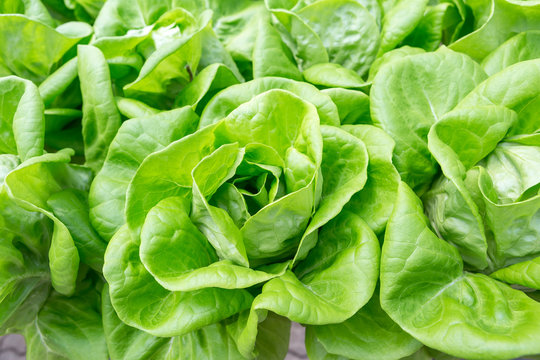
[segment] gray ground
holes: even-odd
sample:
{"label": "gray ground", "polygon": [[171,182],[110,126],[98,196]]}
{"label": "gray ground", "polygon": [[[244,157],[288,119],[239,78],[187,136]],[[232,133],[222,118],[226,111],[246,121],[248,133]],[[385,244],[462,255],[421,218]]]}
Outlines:
{"label": "gray ground", "polygon": [[0,338],[0,360],[21,360],[25,359],[25,345],[24,338],[19,335],[8,335]]}
{"label": "gray ground", "polygon": [[289,354],[287,355],[286,360],[296,360],[307,359],[307,357],[304,343],[305,333],[304,328],[297,323],[293,323],[291,331],[291,338],[289,350]]}
{"label": "gray ground", "polygon": [[[25,359],[25,345],[23,337],[19,335],[8,335],[0,338],[0,360],[21,360]],[[293,323],[291,334],[291,340],[289,353],[286,358],[286,360],[300,360],[307,359],[304,343],[304,328],[298,324]]]}

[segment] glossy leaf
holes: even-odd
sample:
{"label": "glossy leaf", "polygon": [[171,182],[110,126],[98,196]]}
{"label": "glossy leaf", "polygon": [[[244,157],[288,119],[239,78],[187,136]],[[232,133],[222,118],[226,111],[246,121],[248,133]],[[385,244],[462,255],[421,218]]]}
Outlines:
{"label": "glossy leaf", "polygon": [[479,2],[473,3],[472,8],[474,14],[477,19],[475,26],[475,31],[459,39],[450,46],[453,50],[465,53],[479,62],[505,41],[515,34],[529,30],[538,30],[540,23],[540,4],[536,1],[532,1],[524,3],[507,0],[493,0],[488,2]]}
{"label": "glossy leaf", "polygon": [[512,37],[502,44],[492,52],[483,60],[482,65],[487,74],[492,75],[518,62],[535,59],[540,57],[540,31],[527,31]]}
{"label": "glossy leaf", "polygon": [[279,32],[268,22],[264,21],[260,23],[253,51],[253,77],[258,78],[268,76],[282,77],[302,81],[302,76],[297,66],[292,58],[292,54],[282,41]]}
{"label": "glossy leaf", "polygon": [[538,290],[540,286],[540,269],[539,264],[540,258],[534,258],[532,260],[521,262],[499,270],[489,275],[492,277],[510,284],[517,284]]}
{"label": "glossy leaf", "polygon": [[318,86],[331,87],[354,88],[361,88],[366,86],[366,85],[362,78],[354,71],[343,67],[337,64],[329,63],[324,63],[315,65],[303,71],[303,75],[306,81]]}
{"label": "glossy leaf", "polygon": [[330,359],[343,357],[349,359],[401,359],[415,352],[422,344],[404,331],[395,323],[391,319],[380,307],[379,297],[376,293],[367,304],[354,315],[343,323],[317,326],[309,326],[306,330],[306,347],[310,358],[319,358]]}
{"label": "glossy leaf", "polygon": [[82,262],[87,264],[95,270],[101,272],[103,265],[103,257],[105,252],[106,244],[99,236],[90,224],[88,210],[88,201],[86,193],[79,190],[68,189],[52,194],[47,201],[47,205],[51,208],[54,215],[63,223],[64,223],[72,235],[76,247]]}
{"label": "glossy leaf", "polygon": [[[49,228],[47,220],[41,214],[24,210],[8,197],[3,185],[0,189],[0,228],[3,234],[0,240],[0,246],[4,255],[1,261],[0,281],[2,285],[0,292],[2,300],[0,310],[0,333],[5,334],[9,332],[21,332],[29,322],[33,321],[49,293],[50,285],[47,253],[49,242],[47,236]],[[2,163],[6,165],[5,155],[2,155]],[[16,163],[9,166],[14,168]]]}
{"label": "glossy leaf", "polygon": [[91,223],[102,237],[107,240],[125,223],[124,212],[126,193],[129,183],[142,161],[150,154],[165,147],[170,143],[194,131],[198,121],[197,117],[191,109],[183,108],[167,112],[163,112],[156,115],[134,119],[124,122],[111,143],[108,154],[101,171],[97,174],[92,184],[89,195],[90,217]]}
{"label": "glossy leaf", "polygon": [[265,284],[262,292],[254,301],[237,343],[243,355],[248,356],[253,349],[257,332],[257,319],[262,316],[269,310],[297,322],[316,325],[326,323],[340,322],[350,317],[369,300],[375,288],[378,271],[378,264],[372,260],[378,257],[379,247],[376,237],[360,218],[350,212],[343,212],[324,228],[319,236],[318,246],[311,251],[306,259],[300,263],[295,271],[300,277],[290,272]]}
{"label": "glossy leaf", "polygon": [[360,91],[338,88],[330,88],[322,91],[322,92],[330,97],[337,107],[340,119],[342,125],[347,124],[370,124],[371,122],[369,98],[366,94]]}
{"label": "glossy leaf", "polygon": [[540,76],[540,59],[521,62],[508,67],[502,71],[490,77],[480,84],[458,104],[459,108],[466,107],[488,105],[500,105],[518,112],[518,122],[513,125],[508,134],[509,136],[513,135],[528,134],[534,132],[538,129],[539,121],[535,115],[540,107],[540,100],[538,100],[536,83]]}
{"label": "glossy leaf", "polygon": [[1,15],[0,20],[0,32],[2,39],[0,43],[0,67],[5,67],[11,74],[23,77],[37,83],[42,82],[50,73],[54,67],[70,49],[82,39],[92,34],[92,27],[85,23],[67,23],[55,29],[40,22],[18,14],[16,15]]}
{"label": "glossy leaf", "polygon": [[322,124],[335,125],[339,125],[339,116],[335,105],[328,96],[320,93],[314,86],[300,82],[281,78],[275,78],[269,77],[254,80],[243,84],[234,85],[221,92],[210,101],[201,115],[200,127],[207,126],[220,120],[225,117],[241,104],[247,102],[257,95],[272,89],[280,89],[288,91],[313,104],[317,109]]}
{"label": "glossy leaf", "polygon": [[43,111],[44,107],[40,97],[36,86],[30,82],[19,78],[10,76],[0,79],[0,111],[1,115],[0,120],[0,153],[18,155],[22,161],[43,154],[44,138],[44,132],[45,128],[44,124]]}
{"label": "glossy leaf", "polygon": [[47,154],[28,160],[6,176],[5,183],[12,197],[26,210],[39,212],[47,216],[54,222],[54,226],[49,253],[49,264],[53,286],[58,292],[68,295],[73,294],[79,265],[79,255],[72,236],[65,224],[60,221],[52,212],[47,202],[51,195],[62,190],[71,188],[85,191],[89,189],[90,173],[89,169],[73,166],[66,164],[70,158],[71,151],[65,151],[54,154]]}
{"label": "glossy leaf", "polygon": [[382,23],[380,46],[378,54],[379,56],[393,49],[411,33],[420,21],[428,3],[428,0],[413,0],[415,1],[398,0],[384,15]]}
{"label": "glossy leaf", "polygon": [[365,125],[352,126],[348,125],[343,127],[343,129],[360,139],[366,146],[367,151],[369,155],[369,161],[367,169],[367,179],[363,188],[351,198],[345,207],[359,216],[365,221],[376,234],[381,234],[384,230],[387,221],[393,208],[400,178],[398,173],[392,163],[392,154],[394,146],[394,141],[385,133],[381,130],[373,126]]}
{"label": "glossy leaf", "polygon": [[[463,272],[463,263],[456,249],[436,236],[429,228],[420,201],[408,186],[402,183],[399,188],[397,204],[389,222],[383,246],[381,264],[381,304],[383,309],[406,331],[427,345],[459,357],[480,358],[510,358],[540,351],[535,329],[536,322],[531,320],[538,316],[539,304],[522,293],[484,275]],[[520,335],[509,338],[509,334]]]}
{"label": "glossy leaf", "polygon": [[202,70],[185,88],[180,91],[175,100],[175,106],[180,107],[190,105],[200,114],[202,110],[214,95],[220,91],[228,87],[239,83],[237,78],[229,68],[221,64],[213,64]]}
{"label": "glossy leaf", "polygon": [[[341,65],[361,75],[365,73],[375,58],[379,45],[379,30],[374,18],[359,2],[351,0],[320,0],[297,11],[299,15],[313,31],[317,34],[328,54],[329,62]],[[347,31],[341,31],[346,27]]]}
{"label": "glossy leaf", "polygon": [[138,329],[128,326],[119,319],[113,306],[112,305],[109,293],[108,285],[105,285],[102,291],[101,308],[101,312],[103,316],[103,328],[107,343],[108,350],[111,360],[132,359],[138,359],[143,360],[154,354],[161,347],[167,344],[172,339],[156,337]]}
{"label": "glossy leaf", "polygon": [[90,46],[78,46],[78,71],[81,84],[81,91],[84,102],[83,111],[82,129],[84,139],[86,163],[96,173],[100,170],[106,157],[109,146],[120,126],[120,115],[115,104],[110,82],[109,70],[103,55],[97,48]]}
{"label": "glossy leaf", "polygon": [[47,358],[60,359],[87,359],[90,353],[95,360],[108,359],[107,348],[98,306],[98,295],[96,291],[91,290],[76,297],[68,298],[56,293],[51,294],[45,305],[41,310],[35,320],[26,328],[25,335],[27,346],[27,358],[34,360]]}
{"label": "glossy leaf", "polygon": [[[374,123],[379,124],[396,142],[394,162],[402,177],[415,191],[422,192],[436,173],[437,169],[427,148],[426,137],[431,126],[438,121],[440,117],[450,110],[468,93],[486,77],[479,65],[466,57],[443,48],[437,52],[406,57],[381,68],[374,80],[371,92],[371,110]],[[442,82],[449,84],[442,87]]]}
{"label": "glossy leaf", "polygon": [[105,256],[104,275],[110,287],[111,302],[121,320],[128,325],[145,331],[156,336],[173,336],[185,334],[226,318],[248,307],[252,298],[245,290],[231,290],[211,288],[188,292],[170,292],[157,283],[141,262],[139,255],[139,244],[134,239],[125,225],[115,235],[109,244]]}

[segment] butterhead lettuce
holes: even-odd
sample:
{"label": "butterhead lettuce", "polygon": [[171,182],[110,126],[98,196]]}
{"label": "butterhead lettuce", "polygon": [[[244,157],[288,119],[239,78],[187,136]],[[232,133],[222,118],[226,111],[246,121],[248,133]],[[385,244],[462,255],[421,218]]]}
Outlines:
{"label": "butterhead lettuce", "polygon": [[0,4],[0,335],[15,333],[25,336],[28,360],[285,359],[293,321],[305,327],[305,347],[309,359],[509,359],[540,354],[540,32],[540,3],[536,0],[205,0],[3,0]]}

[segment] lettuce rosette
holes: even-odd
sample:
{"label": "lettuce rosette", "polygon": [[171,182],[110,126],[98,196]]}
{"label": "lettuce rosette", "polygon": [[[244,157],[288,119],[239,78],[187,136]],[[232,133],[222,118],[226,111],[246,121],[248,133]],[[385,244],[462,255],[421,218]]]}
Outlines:
{"label": "lettuce rosette", "polygon": [[24,334],[28,359],[284,359],[287,354],[292,321],[306,328],[306,351],[311,359],[506,359],[540,353],[540,141],[540,62],[540,1],[507,0],[205,0],[0,0],[0,326],[0,334]]}
{"label": "lettuce rosette", "polygon": [[[500,46],[480,65],[466,56],[443,48],[433,53],[407,56],[384,65],[375,76],[371,93],[372,117],[396,139],[395,163],[404,181],[399,188],[396,205],[388,223],[381,258],[381,306],[394,322],[425,345],[458,357],[507,359],[540,352],[539,321],[540,305],[537,301],[540,210],[540,183],[539,100],[540,63],[533,48],[526,46],[537,35],[533,32],[520,34]],[[512,56],[507,55],[520,48],[531,49]],[[410,80],[398,85],[392,80],[397,78]]]}
{"label": "lettuce rosette", "polygon": [[[208,101],[202,112],[198,130],[193,133],[198,117],[191,106],[124,122],[112,144],[104,166],[92,185],[91,196],[106,188],[115,195],[92,209],[94,222],[104,218],[113,209],[123,209],[124,217],[103,226],[115,229],[105,255],[104,276],[108,283],[109,307],[134,334],[154,339],[153,347],[160,341],[184,341],[187,336],[203,336],[206,331],[216,331],[234,344],[235,356],[249,358],[256,355],[267,337],[288,335],[289,320],[316,325],[342,322],[356,313],[372,296],[378,277],[379,243],[377,237],[383,230],[394,203],[377,208],[369,200],[374,196],[392,199],[396,192],[399,178],[391,163],[393,141],[379,129],[369,125],[348,125],[340,128],[337,108],[331,98],[311,85],[281,78],[262,78],[227,88]],[[107,175],[121,163],[126,181],[114,183]],[[275,356],[285,356],[287,341],[275,341],[282,344]],[[172,137],[167,126],[184,129]],[[134,340],[131,346],[142,346]]]}
{"label": "lettuce rosette", "polygon": [[[82,359],[84,353],[93,352],[96,359],[107,359],[107,351],[99,307],[99,295],[100,279],[96,272],[101,272],[106,244],[90,226],[88,214],[87,195],[91,179],[91,170],[79,165],[69,164],[73,150],[67,149],[54,153],[47,153],[44,149],[44,126],[43,105],[36,86],[32,82],[13,76],[0,78],[0,125],[2,129],[0,137],[0,247],[2,254],[0,265],[0,335],[15,332],[24,334],[27,340],[27,353],[29,358],[46,358],[52,356],[59,358]],[[80,329],[73,325],[74,321],[82,321],[86,325]],[[81,345],[73,346],[82,339],[86,339]]]}
{"label": "lettuce rosette", "polygon": [[[114,1],[96,2],[95,7],[104,5],[92,26],[82,22],[68,21],[72,15],[50,17],[46,6],[28,5],[20,6],[20,14],[1,14],[0,27],[4,22],[7,31],[3,32],[5,49],[0,56],[0,75],[14,74],[39,83],[39,92],[45,107],[45,143],[48,149],[56,151],[66,147],[74,149],[77,161],[85,161],[95,174],[99,171],[107,153],[108,147],[122,120],[172,109],[178,92],[189,84],[200,71],[210,65],[221,65],[224,80],[216,85],[222,88],[244,80],[231,56],[225,49],[212,28],[213,10],[218,13],[220,9],[194,4],[163,4],[159,2],[138,2],[134,5],[138,11],[123,13],[121,9],[131,7],[132,2]],[[33,32],[36,36],[26,35],[24,41],[18,38],[24,31]],[[237,6],[229,9],[225,6],[222,13],[237,11]],[[26,30],[14,31],[14,21]],[[108,238],[112,235],[100,232],[101,237]],[[81,4],[69,2],[76,8]],[[25,46],[16,47],[17,41]],[[11,48],[19,49],[15,54]],[[34,60],[36,53],[42,54]]]}

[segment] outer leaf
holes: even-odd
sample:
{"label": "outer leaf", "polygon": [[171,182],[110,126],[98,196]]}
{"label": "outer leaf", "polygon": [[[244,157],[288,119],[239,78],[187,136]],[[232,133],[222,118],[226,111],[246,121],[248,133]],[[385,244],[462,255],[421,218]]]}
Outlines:
{"label": "outer leaf", "polygon": [[254,80],[246,83],[231,86],[217,95],[208,103],[201,116],[200,128],[217,122],[225,117],[240,105],[250,100],[254,97],[266,91],[273,89],[281,89],[291,92],[304,100],[313,104],[317,109],[322,124],[335,125],[339,125],[339,116],[335,105],[328,96],[320,93],[314,86],[304,83],[282,78],[275,78],[269,77]]}
{"label": "outer leaf", "polygon": [[299,70],[293,59],[290,51],[282,41],[279,32],[267,21],[260,22],[256,40],[254,45],[253,54],[253,77],[256,78],[270,76],[283,77],[300,81],[302,80],[302,75]]}
{"label": "outer leaf", "polygon": [[371,92],[371,108],[373,121],[383,127],[396,141],[394,162],[402,177],[415,191],[422,192],[431,181],[437,170],[433,160],[427,148],[426,136],[430,128],[443,115],[450,110],[486,76],[476,63],[464,56],[443,48],[437,52],[410,56],[389,64],[380,70],[374,80]]}
{"label": "outer leaf", "polygon": [[295,57],[297,63],[301,69],[308,68],[316,64],[329,62],[329,56],[320,37],[315,32],[300,16],[293,12],[287,10],[278,9],[272,10],[272,14],[276,17],[282,26],[282,32],[285,36],[284,41],[292,51]]}
{"label": "outer leaf", "polygon": [[435,51],[441,44],[443,37],[444,21],[450,11],[454,10],[451,3],[447,2],[442,3],[434,6],[428,6],[422,18],[415,29],[410,33],[404,41],[405,44],[416,47],[425,49],[427,51]]}
{"label": "outer leaf", "polygon": [[239,83],[239,81],[231,70],[227,67],[221,64],[212,64],[202,70],[185,88],[181,90],[175,100],[175,106],[181,107],[189,105],[200,114],[206,105],[215,94],[228,87]]}
{"label": "outer leaf", "polygon": [[156,336],[173,336],[185,334],[207,325],[215,323],[249,307],[252,297],[244,290],[230,290],[211,288],[189,292],[170,292],[159,285],[147,271],[141,262],[138,254],[139,250],[138,241],[134,240],[125,225],[115,235],[109,244],[105,256],[104,275],[110,287],[111,302],[121,320],[128,325],[145,331]]}
{"label": "outer leaf", "polygon": [[530,134],[536,131],[540,126],[540,120],[536,115],[540,109],[540,99],[537,84],[540,79],[540,59],[536,59],[517,63],[490,77],[478,86],[459,103],[458,108],[462,108],[486,105],[500,105],[518,112],[518,122],[513,125],[508,135]]}
{"label": "outer leaf", "polygon": [[319,37],[328,53],[329,62],[336,63],[354,71],[361,75],[365,73],[375,58],[379,45],[379,30],[374,18],[359,2],[351,0],[320,0],[297,11],[299,15],[313,30]]}
{"label": "outer leaf", "polygon": [[535,289],[540,289],[540,258],[538,257],[532,260],[521,262],[499,270],[489,275],[492,277],[510,284],[517,284]]}
{"label": "outer leaf", "polygon": [[119,319],[112,305],[109,293],[108,284],[105,284],[102,293],[102,306],[101,310],[103,321],[103,327],[109,354],[111,360],[145,360],[157,351],[161,347],[167,344],[172,339],[156,337],[138,329],[128,326]]}
{"label": "outer leaf", "polygon": [[486,211],[485,220],[487,225],[493,233],[495,244],[493,254],[498,266],[504,266],[518,261],[522,258],[528,259],[537,255],[540,251],[538,244],[536,240],[540,234],[539,228],[540,220],[540,194],[526,200],[512,203],[501,204],[497,199],[490,177],[484,171],[480,171],[479,186],[482,193]]}
{"label": "outer leaf", "polygon": [[29,81],[10,76],[0,80],[0,153],[18,155],[22,162],[32,157],[42,155],[44,144],[44,133],[43,104],[39,95],[37,87]]}
{"label": "outer leaf", "polygon": [[308,326],[306,330],[306,347],[310,358],[320,358],[324,357],[315,355],[320,352],[325,353],[326,359],[341,357],[349,359],[384,359],[388,360],[399,359],[412,354],[423,345],[404,331],[380,308],[379,294],[375,294],[368,303],[353,316],[342,323],[316,326]]}
{"label": "outer leaf", "polygon": [[103,266],[103,257],[105,252],[106,244],[99,236],[92,227],[89,220],[87,195],[86,192],[67,189],[56,193],[49,197],[47,204],[52,210],[55,216],[63,223],[64,223],[72,235],[76,247],[80,256],[81,261],[100,273]]}
{"label": "outer leaf", "polygon": [[369,102],[369,96],[360,91],[338,88],[332,88],[321,91],[330,97],[337,107],[340,119],[342,125],[347,124],[370,124],[371,122]]}
{"label": "outer leaf", "polygon": [[428,145],[431,152],[440,165],[444,174],[449,180],[439,180],[426,195],[425,200],[431,222],[433,226],[441,237],[452,243],[459,249],[464,261],[479,269],[485,269],[488,265],[487,250],[488,246],[484,229],[483,215],[480,211],[479,206],[474,200],[471,191],[477,191],[475,184],[472,190],[467,187],[467,182],[472,182],[473,173],[469,173],[470,181],[466,175],[467,171],[495,148],[511,126],[517,119],[516,113],[504,107],[490,106],[455,110],[448,113],[436,124],[432,127],[428,136]]}
{"label": "outer leaf", "polygon": [[92,184],[89,195],[90,215],[91,223],[102,237],[107,240],[125,223],[124,212],[126,193],[130,181],[145,157],[192,132],[197,127],[198,118],[189,107],[160,113],[156,115],[134,119],[124,122],[118,131],[109,148],[108,154],[102,169],[97,175]]}
{"label": "outer leaf", "polygon": [[488,75],[492,75],[518,62],[540,58],[540,31],[527,31],[514,36],[509,39],[487,56],[482,63],[482,66]]}
{"label": "outer leaf", "polygon": [[[49,227],[42,214],[27,211],[16,205],[8,196],[2,184],[0,188],[0,231],[2,235],[0,239],[0,246],[3,255],[0,261],[0,321],[0,333],[5,334],[9,332],[20,332],[27,324],[33,320],[49,293],[50,285],[47,253],[49,242],[48,236]],[[9,165],[6,156],[2,154],[1,162],[7,169],[0,170],[2,181],[5,175],[3,170],[9,171],[17,166],[17,161]]]}
{"label": "outer leaf", "polygon": [[52,234],[51,246],[49,252],[49,262],[53,287],[59,292],[68,295],[74,294],[76,280],[79,261],[79,256],[72,237],[68,229],[59,219],[55,217],[47,203],[51,195],[64,189],[72,188],[87,191],[89,186],[90,178],[90,173],[89,169],[66,165],[70,158],[70,151],[65,151],[54,154],[48,154],[33,158],[20,165],[17,169],[8,174],[5,179],[5,183],[11,196],[27,210],[40,212],[50,218],[54,223],[54,230]]}
{"label": "outer leaf", "polygon": [[387,13],[386,11],[382,21],[381,42],[378,55],[381,55],[394,48],[410,34],[420,21],[428,3],[428,0],[416,0],[412,1],[408,0],[398,0],[392,8]]}
{"label": "outer leaf", "polygon": [[21,15],[1,15],[0,20],[0,35],[2,39],[0,43],[0,67],[4,67],[9,70],[9,73],[23,77],[38,83],[44,80],[53,68],[71,48],[81,40],[91,34],[92,28],[86,23],[68,23],[54,29],[44,24]]}
{"label": "outer leaf", "polygon": [[403,46],[396,49],[387,52],[381,56],[378,57],[373,63],[369,71],[368,82],[372,82],[379,70],[385,65],[389,63],[400,59],[408,56],[421,54],[426,52],[422,49],[408,46]]}
{"label": "outer leaf", "polygon": [[67,359],[80,360],[87,359],[90,353],[93,360],[108,359],[107,348],[99,311],[97,291],[91,291],[72,298],[67,298],[56,293],[51,295],[33,323],[28,326],[25,332],[25,336],[27,343],[27,359],[31,360],[48,359]]}
{"label": "outer leaf", "polygon": [[378,258],[379,248],[378,242],[374,234],[360,218],[353,214],[345,211],[323,228],[317,245],[295,271],[303,275],[298,279],[291,271],[266,283],[261,294],[254,300],[250,313],[240,334],[237,343],[243,356],[249,356],[253,350],[257,331],[258,318],[262,316],[269,310],[298,322],[317,325],[344,321],[351,316],[370,299],[375,287],[379,264],[373,260]]}
{"label": "outer leaf", "polygon": [[530,1],[524,2],[509,0],[492,0],[488,2],[479,2],[473,3],[473,11],[476,18],[479,19],[475,25],[475,31],[459,39],[450,46],[453,50],[465,53],[477,60],[481,60],[505,41],[515,34],[528,30],[537,30],[540,26],[540,2],[536,1]]}
{"label": "outer leaf", "polygon": [[304,258],[309,250],[314,246],[315,237],[310,237],[316,230],[338,215],[353,195],[364,187],[367,177],[368,155],[365,145],[355,137],[338,128],[329,126],[324,126],[320,129],[323,136],[323,159],[321,165],[321,171],[323,182],[319,205],[311,221],[305,231],[294,259],[294,263]]}
{"label": "outer leaf", "polygon": [[86,164],[96,173],[100,170],[106,157],[109,146],[120,126],[121,122],[120,116],[115,103],[111,87],[111,82],[108,67],[104,57],[100,50],[93,46],[78,46],[78,70],[83,100],[83,119],[82,121],[85,150]]}
{"label": "outer leaf", "polygon": [[365,125],[359,125],[357,126],[344,126],[343,129],[355,136],[365,143],[369,157],[369,163],[367,169],[367,179],[365,185],[359,192],[355,194],[347,204],[345,208],[359,216],[365,221],[376,234],[381,234],[384,230],[388,219],[393,209],[398,186],[400,179],[399,175],[392,163],[392,154],[395,142],[384,132],[380,129],[373,126]]}
{"label": "outer leaf", "polygon": [[388,224],[381,260],[381,304],[383,309],[406,331],[426,345],[456,356],[474,359],[489,358],[498,359],[518,357],[530,353],[538,353],[540,349],[536,318],[540,316],[540,304],[520,292],[481,274],[464,273],[462,261],[456,249],[439,238],[429,230],[420,201],[408,186],[401,183],[396,206]]}
{"label": "outer leaf", "polygon": [[192,79],[192,73],[197,69],[201,54],[201,30],[189,37],[177,37],[163,44],[154,52],[150,56],[144,64],[137,78],[132,82],[123,87],[125,95],[137,99],[159,108],[168,108],[172,103],[179,90],[188,84]]}
{"label": "outer leaf", "polygon": [[345,68],[340,65],[331,63],[323,63],[321,64],[317,64],[303,71],[303,75],[306,81],[318,86],[331,87],[354,88],[361,88],[366,86],[366,84],[358,74],[352,70]]}

